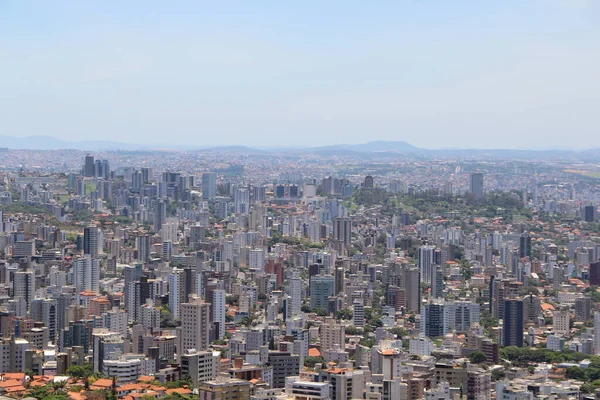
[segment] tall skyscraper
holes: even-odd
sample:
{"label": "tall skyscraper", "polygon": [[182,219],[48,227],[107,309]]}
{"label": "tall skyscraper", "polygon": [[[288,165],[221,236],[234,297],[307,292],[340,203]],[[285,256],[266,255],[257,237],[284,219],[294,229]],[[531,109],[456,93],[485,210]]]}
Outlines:
{"label": "tall skyscraper", "polygon": [[235,187],[233,193],[234,205],[236,214],[248,214],[249,210],[249,192],[247,188],[243,187]]}
{"label": "tall skyscraper", "polygon": [[459,332],[466,332],[471,330],[473,323],[480,323],[480,306],[479,304],[467,301],[447,301],[444,305],[444,325],[449,329]]}
{"label": "tall skyscraper", "polygon": [[432,271],[431,290],[431,297],[436,298],[442,298],[443,294],[444,287],[443,274],[442,268],[439,266],[434,264],[432,267]]}
{"label": "tall skyscraper", "polygon": [[353,325],[359,327],[363,327],[365,322],[364,317],[364,303],[363,299],[355,299],[353,302]]}
{"label": "tall skyscraper", "polygon": [[202,178],[202,198],[205,200],[213,200],[216,196],[216,186],[217,188],[216,180],[217,176],[216,173],[211,172],[209,173],[203,173]]}
{"label": "tall skyscraper", "polygon": [[82,257],[77,259],[72,262],[73,282],[77,293],[84,291],[92,291],[99,294],[100,266],[100,260],[94,259],[88,253]]}
{"label": "tall skyscraper", "polygon": [[169,309],[174,319],[180,319],[180,298],[179,294],[181,289],[181,278],[179,273],[175,268],[172,273],[168,275],[169,299],[168,298],[169,305]]}
{"label": "tall skyscraper", "polygon": [[337,323],[334,319],[329,318],[321,325],[320,329],[321,349],[324,350],[329,350],[333,349],[335,345],[343,346],[345,339],[345,325]]}
{"label": "tall skyscraper", "polygon": [[582,212],[582,219],[586,222],[594,222],[597,218],[596,206],[592,205],[587,205],[583,207]]}
{"label": "tall skyscraper", "polygon": [[418,263],[422,282],[427,284],[431,284],[433,273],[434,260],[435,252],[435,247],[430,245],[424,245],[419,247],[419,256]]}
{"label": "tall skyscraper", "polygon": [[217,289],[213,291],[212,307],[213,309],[213,321],[216,326],[216,336],[219,340],[223,339],[225,335],[226,313],[225,305],[226,295],[225,290],[221,289]]}
{"label": "tall skyscraper", "polygon": [[161,229],[166,220],[166,204],[164,200],[163,199],[159,199],[156,203],[154,215],[154,231],[158,233]]}
{"label": "tall skyscraper", "polygon": [[406,307],[407,311],[411,311],[415,312],[420,313],[421,307],[421,290],[420,283],[421,279],[420,276],[421,274],[419,270],[415,269],[405,269],[404,272],[404,288],[406,292]]}
{"label": "tall skyscraper", "polygon": [[526,233],[525,233],[520,236],[519,257],[531,257],[531,237]]}
{"label": "tall skyscraper", "polygon": [[150,260],[151,243],[150,236],[146,235],[136,237],[136,249],[138,253],[137,259],[143,262],[146,262]]}
{"label": "tall skyscraper", "polygon": [[600,261],[596,261],[598,262],[594,262],[590,263],[589,270],[589,275],[590,285],[595,286],[600,286]]}
{"label": "tall skyscraper", "polygon": [[132,181],[131,190],[137,192],[141,190],[143,184],[142,181],[142,172],[139,170],[135,170],[132,175]]}
{"label": "tall skyscraper", "polygon": [[345,246],[351,244],[352,220],[347,217],[338,217],[333,219],[333,230],[334,240],[344,243]]}
{"label": "tall skyscraper", "polygon": [[329,275],[316,275],[311,278],[310,282],[310,286],[311,308],[315,309],[319,308],[323,310],[328,310],[328,298],[334,294],[334,288],[335,286],[334,277]]}
{"label": "tall skyscraper", "polygon": [[88,155],[85,156],[84,172],[84,176],[87,177],[94,177],[95,173],[95,165],[94,156],[88,154]]}
{"label": "tall skyscraper", "polygon": [[503,346],[512,346],[523,347],[523,303],[523,299],[508,299],[504,301],[503,333]]}
{"label": "tall skyscraper", "polygon": [[297,316],[301,313],[302,293],[302,279],[298,277],[293,277],[289,279],[289,284],[287,288],[289,297],[286,303],[287,308],[286,313],[286,318],[291,318]]}
{"label": "tall skyscraper", "polygon": [[483,173],[478,172],[474,173],[471,173],[470,180],[470,192],[474,197],[478,199],[483,198],[484,192],[484,177]]}
{"label": "tall skyscraper", "polygon": [[152,170],[152,169],[147,167],[142,167],[141,169],[142,177],[142,181],[145,185],[146,184],[151,182],[153,177]]}
{"label": "tall skyscraper", "polygon": [[83,245],[84,254],[89,254],[93,258],[97,258],[99,251],[99,231],[98,227],[94,226],[88,226],[84,228]]}
{"label": "tall skyscraper", "polygon": [[594,354],[596,355],[600,355],[600,312],[594,312]]}
{"label": "tall skyscraper", "polygon": [[575,320],[579,322],[585,322],[591,318],[592,303],[591,298],[587,296],[576,298],[575,303]]}
{"label": "tall skyscraper", "polygon": [[429,302],[422,307],[421,312],[421,330],[424,335],[428,337],[442,337],[446,332],[446,327],[444,323],[444,303],[440,302]]}
{"label": "tall skyscraper", "polygon": [[52,343],[57,343],[58,327],[58,318],[57,299],[33,299],[31,303],[31,316],[34,321],[43,322],[48,331],[48,337]]}
{"label": "tall skyscraper", "polygon": [[182,353],[191,349],[200,350],[206,350],[209,345],[210,317],[210,303],[206,303],[198,295],[190,295],[188,303],[181,303],[182,339],[181,337],[182,349]]}

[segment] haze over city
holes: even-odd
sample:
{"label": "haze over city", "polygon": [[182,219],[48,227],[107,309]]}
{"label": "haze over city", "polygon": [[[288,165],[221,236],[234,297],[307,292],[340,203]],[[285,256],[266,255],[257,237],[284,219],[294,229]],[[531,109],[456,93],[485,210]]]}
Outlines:
{"label": "haze over city", "polygon": [[600,400],[600,391],[600,78],[600,0],[221,1],[0,1],[0,400]]}
{"label": "haze over city", "polygon": [[174,2],[135,1],[82,2],[64,1],[42,2],[3,1],[0,5],[0,135],[20,137],[43,134],[67,141],[106,140],[138,144],[194,146],[239,145],[258,147],[317,146],[343,143],[355,144],[376,140],[403,140],[422,148],[586,149],[600,146],[597,117],[600,106],[600,3],[592,0],[531,0],[494,2],[474,1],[313,2]]}

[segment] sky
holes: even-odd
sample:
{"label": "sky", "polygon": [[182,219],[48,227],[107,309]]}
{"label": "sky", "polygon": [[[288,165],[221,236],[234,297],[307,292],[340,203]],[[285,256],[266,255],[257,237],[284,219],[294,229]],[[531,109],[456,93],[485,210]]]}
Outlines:
{"label": "sky", "polygon": [[148,1],[46,1],[4,0],[0,2],[0,135],[14,136],[47,135],[66,140],[106,140],[157,145],[188,144],[196,146],[241,145],[260,147],[315,146],[344,143],[354,144],[377,140],[403,140],[422,148],[502,148],[531,149],[600,147],[600,0],[479,0],[311,1]]}

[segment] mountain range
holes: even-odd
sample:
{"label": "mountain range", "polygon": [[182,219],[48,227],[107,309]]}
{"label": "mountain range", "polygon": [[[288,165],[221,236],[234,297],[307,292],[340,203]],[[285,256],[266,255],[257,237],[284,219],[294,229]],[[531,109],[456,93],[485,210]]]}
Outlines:
{"label": "mountain range", "polygon": [[499,149],[427,149],[416,147],[405,141],[372,141],[362,144],[340,144],[312,147],[255,148],[244,146],[215,146],[149,145],[102,140],[68,141],[49,136],[41,135],[24,137],[0,136],[0,148],[34,150],[57,150],[70,149],[86,151],[140,151],[163,150],[180,150],[203,151],[237,153],[251,155],[266,155],[271,154],[308,152],[324,155],[329,154],[362,156],[371,158],[378,156],[401,154],[410,154],[418,156],[482,157],[503,158],[544,158],[569,159],[573,158],[584,159],[600,159],[600,149],[594,149],[582,151],[566,150],[521,150]]}

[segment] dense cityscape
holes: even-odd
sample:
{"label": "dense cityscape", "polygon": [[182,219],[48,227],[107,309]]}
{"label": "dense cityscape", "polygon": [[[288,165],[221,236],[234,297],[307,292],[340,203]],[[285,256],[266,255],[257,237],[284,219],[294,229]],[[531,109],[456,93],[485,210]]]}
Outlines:
{"label": "dense cityscape", "polygon": [[0,394],[8,398],[83,399],[319,400],[600,399],[600,224],[596,213],[600,195],[600,172],[593,156],[575,153],[563,158],[537,153],[511,157],[473,152],[472,156],[435,153],[283,150],[272,151],[243,148],[224,148],[193,151],[49,151],[4,149],[0,154],[0,291]]}

